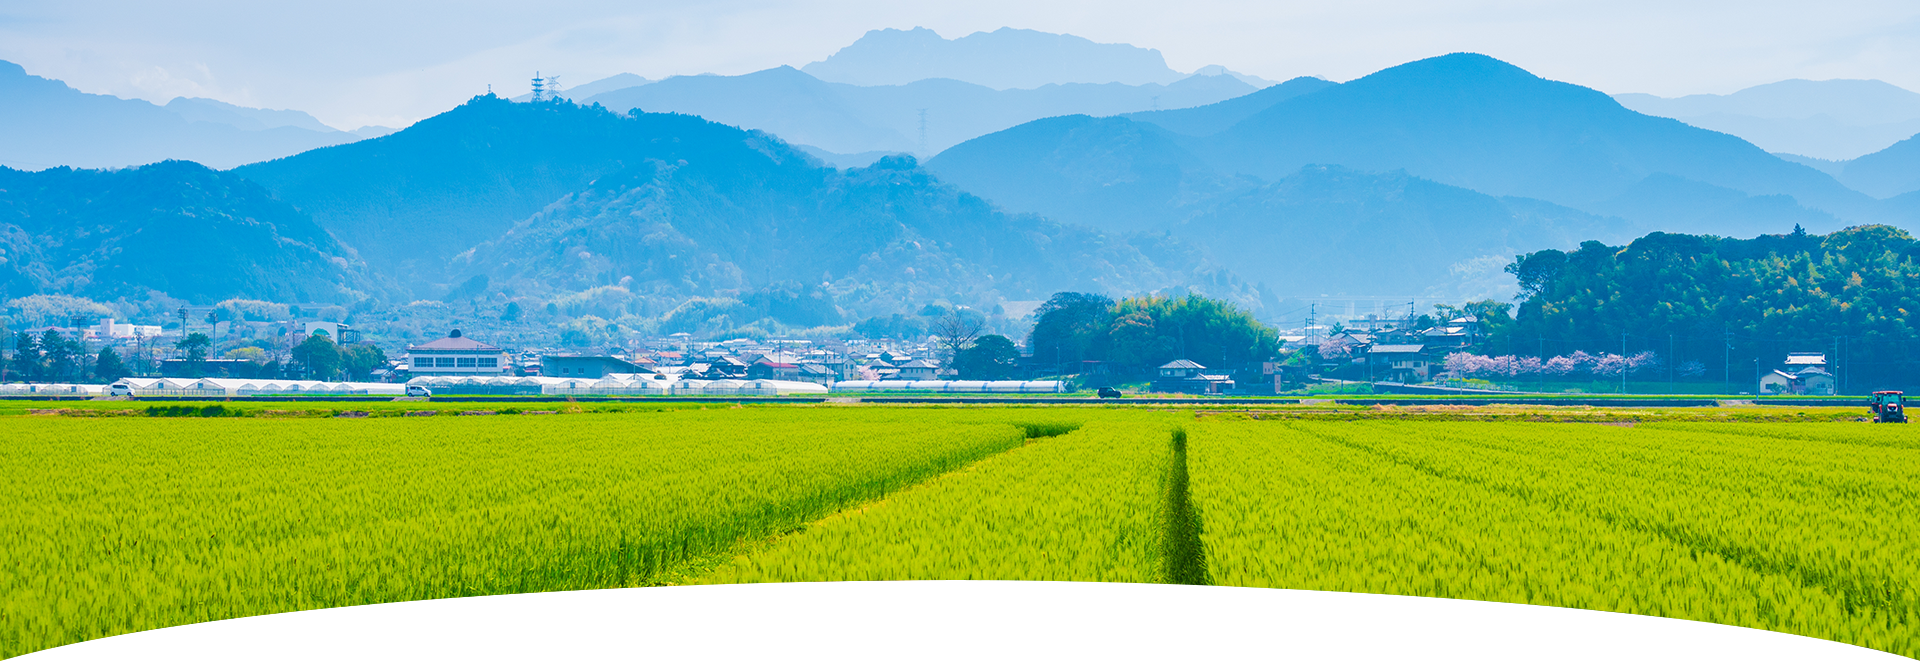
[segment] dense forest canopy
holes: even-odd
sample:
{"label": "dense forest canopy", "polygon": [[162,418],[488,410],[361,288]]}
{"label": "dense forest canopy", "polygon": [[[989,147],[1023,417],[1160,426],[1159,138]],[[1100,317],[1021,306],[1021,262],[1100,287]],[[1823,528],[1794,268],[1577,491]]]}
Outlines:
{"label": "dense forest canopy", "polygon": [[1215,369],[1236,369],[1277,356],[1281,343],[1276,332],[1230,302],[1191,294],[1184,297],[1150,296],[1115,301],[1095,294],[1063,292],[1056,294],[1037,310],[1036,324],[1029,338],[1036,360],[1071,365],[1084,361],[1102,361],[1122,375],[1141,375],[1164,363],[1184,358]]}
{"label": "dense forest canopy", "polygon": [[1551,355],[1576,350],[1628,353],[1647,350],[1707,364],[1711,374],[1742,381],[1755,370],[1775,369],[1788,350],[1828,352],[1844,379],[1858,388],[1907,383],[1920,342],[1910,316],[1920,305],[1920,243],[1902,229],[1868,224],[1820,236],[1797,231],[1745,240],[1655,232],[1620,248],[1589,241],[1573,252],[1547,250],[1519,256],[1508,268],[1524,290],[1515,323],[1492,330],[1488,350],[1494,354]]}

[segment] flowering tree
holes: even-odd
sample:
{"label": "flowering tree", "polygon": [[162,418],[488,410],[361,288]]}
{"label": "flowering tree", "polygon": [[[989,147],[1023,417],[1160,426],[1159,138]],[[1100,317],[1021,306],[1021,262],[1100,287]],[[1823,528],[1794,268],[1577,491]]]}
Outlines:
{"label": "flowering tree", "polygon": [[1555,376],[1586,374],[1603,377],[1616,377],[1659,368],[1663,361],[1653,352],[1643,352],[1629,356],[1602,353],[1597,355],[1577,351],[1571,354],[1553,357],[1544,361],[1537,357],[1495,356],[1483,356],[1462,352],[1450,353],[1445,360],[1445,368],[1454,375],[1466,377],[1513,377],[1538,375]]}

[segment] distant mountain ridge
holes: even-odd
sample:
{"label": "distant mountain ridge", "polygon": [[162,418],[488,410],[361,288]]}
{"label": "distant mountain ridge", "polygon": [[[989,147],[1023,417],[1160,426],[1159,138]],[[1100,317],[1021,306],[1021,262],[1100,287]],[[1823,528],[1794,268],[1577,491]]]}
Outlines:
{"label": "distant mountain ridge", "polygon": [[412,285],[411,296],[438,298],[454,283],[485,274],[497,286],[528,294],[616,287],[656,308],[695,296],[721,295],[793,281],[823,288],[851,310],[902,312],[909,302],[947,299],[990,307],[1004,296],[1024,300],[1061,286],[1127,292],[1192,286],[1254,301],[1251,290],[1180,245],[1137,245],[1132,238],[994,210],[985,201],[935,180],[910,157],[885,157],[870,167],[844,172],[831,168],[772,135],[731,127],[690,115],[613,111],[563,102],[517,103],[486,95],[390,136],[240,168],[235,173],[260,182],[302,210],[381,272]]}
{"label": "distant mountain ridge", "polygon": [[[583,99],[619,111],[637,108],[652,112],[681,112],[747,128],[770,131],[788,141],[842,154],[880,151],[936,153],[966,140],[1043,117],[1072,114],[1111,115],[1157,107],[1177,108],[1209,104],[1246,95],[1255,88],[1229,75],[1183,77],[1167,85],[1081,84],[1046,85],[1035,89],[996,90],[952,79],[922,80],[903,85],[861,86],[825,82],[789,66],[737,76],[680,76],[642,86],[629,87]],[[921,141],[921,126],[925,126],[925,145]]]}
{"label": "distant mountain ridge", "polygon": [[1167,84],[1186,76],[1167,67],[1160,51],[1123,44],[1100,44],[1081,37],[1005,27],[949,40],[928,29],[917,26],[910,30],[887,29],[873,30],[826,59],[805,65],[801,70],[824,81],[866,86],[899,85],[935,78],[958,80],[997,89],[1030,89],[1049,84],[1082,83]]}
{"label": "distant mountain ridge", "polygon": [[1532,197],[1579,208],[1619,196],[1646,175],[1662,172],[1755,195],[1787,194],[1804,205],[1844,216],[1866,217],[1876,212],[1873,201],[1816,170],[1782,160],[1738,138],[1632,112],[1598,91],[1544,79],[1485,55],[1461,53],[1412,62],[1277,104],[1194,146],[1197,152],[1218,169],[1270,177],[1284,176],[1308,164],[1337,164],[1366,171],[1406,170],[1410,174],[1499,196]]}
{"label": "distant mountain ridge", "polygon": [[1645,94],[1617,94],[1613,97],[1626,107],[1645,114],[1678,119],[1694,126],[1734,134],[1770,152],[1781,152],[1829,160],[1847,160],[1884,149],[1895,142],[1920,133],[1920,94],[1877,80],[1810,80],[1794,79],[1747,88],[1727,95],[1699,94],[1667,99]]}
{"label": "distant mountain ridge", "polygon": [[[30,75],[17,64],[0,60],[0,165],[34,169],[61,166],[89,168],[134,166],[172,159],[193,160],[219,169],[358,139],[355,135],[338,131],[322,132],[287,124],[246,131],[230,122],[251,119],[234,114],[237,106],[213,106],[193,100],[184,101],[182,108],[172,109],[141,101],[79,92],[58,81]],[[226,121],[211,120],[222,115]]]}

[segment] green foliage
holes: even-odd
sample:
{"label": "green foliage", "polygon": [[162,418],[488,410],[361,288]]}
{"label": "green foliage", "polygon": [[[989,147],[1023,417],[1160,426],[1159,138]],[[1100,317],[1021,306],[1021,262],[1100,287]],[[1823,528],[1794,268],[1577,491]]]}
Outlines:
{"label": "green foliage", "polygon": [[212,344],[212,339],[203,333],[193,332],[175,343],[175,348],[179,350],[186,363],[189,376],[200,376],[202,368]]}
{"label": "green foliage", "polygon": [[229,408],[222,405],[173,405],[171,406],[151,406],[144,409],[144,414],[148,417],[202,417],[206,418],[227,417],[240,417],[244,412],[240,409]]}
{"label": "green foliage", "polygon": [[1081,360],[1100,360],[1124,374],[1141,374],[1172,360],[1186,358],[1214,368],[1233,367],[1277,357],[1281,343],[1276,332],[1230,302],[1191,294],[1182,298],[1160,297],[1131,298],[1115,303],[1105,297],[1091,294],[1059,293],[1037,310],[1038,318],[1029,340],[1037,360],[1071,366]]}
{"label": "green foliage", "polygon": [[102,382],[111,382],[131,375],[131,371],[118,354],[112,347],[104,347],[99,353],[95,361],[93,370],[94,380]]}
{"label": "green foliage", "polygon": [[1060,292],[1053,295],[1035,311],[1036,323],[1029,336],[1028,344],[1037,360],[1060,365],[1068,365],[1087,360],[1098,360],[1106,352],[1106,338],[1112,319],[1113,300],[1103,295],[1069,292]]}
{"label": "green foliage", "polygon": [[55,382],[70,382],[85,380],[85,370],[81,362],[83,355],[83,348],[80,343],[55,330],[49,329],[43,333],[37,345],[40,355],[40,377],[45,380]]}
{"label": "green foliage", "polygon": [[1141,372],[1176,359],[1186,358],[1214,368],[1225,368],[1269,359],[1277,355],[1280,344],[1277,333],[1231,303],[1194,294],[1181,298],[1154,297],[1123,300],[1112,308],[1113,321],[1109,331],[1110,359],[1126,371]]}
{"label": "green foliage", "polygon": [[370,343],[362,343],[339,348],[340,366],[347,381],[361,381],[369,378],[371,371],[386,364],[387,358],[382,349]]}
{"label": "green foliage", "polygon": [[969,347],[960,351],[953,362],[961,380],[1009,380],[1018,372],[1020,353],[1012,341],[1004,336],[991,334],[980,337]]}
{"label": "green foliage", "polygon": [[167,161],[139,167],[114,170],[77,170],[63,167],[27,172],[0,167],[0,237],[16,229],[34,248],[22,270],[30,291],[87,296],[94,299],[143,298],[156,291],[181,299],[210,302],[231,298],[279,300],[344,300],[387,289],[309,216],[251,181],[187,161]]}
{"label": "green foliage", "polygon": [[314,334],[292,349],[292,360],[302,366],[308,377],[318,380],[330,380],[335,377],[342,363],[341,352],[335,343],[323,335]]}
{"label": "green foliage", "polygon": [[912,316],[895,313],[890,315],[870,317],[853,325],[853,331],[867,338],[880,339],[915,339],[924,338],[930,333],[927,318],[916,315]]}
{"label": "green foliage", "polygon": [[1763,236],[1748,240],[1652,232],[1621,249],[1589,241],[1572,253],[1550,250],[1519,256],[1507,269],[1519,279],[1525,295],[1514,324],[1492,330],[1493,352],[1533,351],[1536,337],[1555,341],[1552,351],[1620,351],[1622,332],[1646,339],[1645,347],[1666,353],[1668,335],[1675,336],[1681,356],[1721,368],[1728,335],[1735,346],[1735,374],[1757,355],[1773,361],[1787,351],[1830,350],[1835,337],[1850,337],[1847,348],[1865,363],[1909,365],[1911,349],[1920,348],[1920,333],[1909,319],[1920,306],[1920,246],[1904,230],[1872,224],[1820,236],[1801,233]]}

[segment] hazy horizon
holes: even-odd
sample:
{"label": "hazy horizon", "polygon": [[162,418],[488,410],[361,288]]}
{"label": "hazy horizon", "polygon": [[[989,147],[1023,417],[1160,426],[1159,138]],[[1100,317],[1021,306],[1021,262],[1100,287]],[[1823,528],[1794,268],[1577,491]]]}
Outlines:
{"label": "hazy horizon", "polygon": [[163,103],[176,96],[209,98],[249,107],[303,110],[334,127],[403,126],[492,89],[508,96],[522,93],[534,71],[556,74],[575,85],[625,72],[651,78],[708,73],[731,75],[821,61],[873,29],[926,27],[949,39],[1010,26],[1158,50],[1172,69],[1186,73],[1213,64],[1275,81],[1311,74],[1340,82],[1404,62],[1457,51],[1483,52],[1548,77],[1605,91],[1673,96],[1720,94],[1788,79],[1877,79],[1912,90],[1920,89],[1920,74],[1907,65],[1920,55],[1920,6],[1884,0],[1815,8],[1799,3],[1616,3],[1465,0],[1437,3],[1385,0],[1328,7],[1215,1],[1200,5],[1057,3],[1041,6],[989,3],[900,5],[863,1],[830,5],[759,1],[716,7],[661,3],[576,2],[560,6],[335,3],[329,11],[208,2],[163,6],[124,2],[56,3],[18,2],[0,16],[0,57],[84,91]]}

